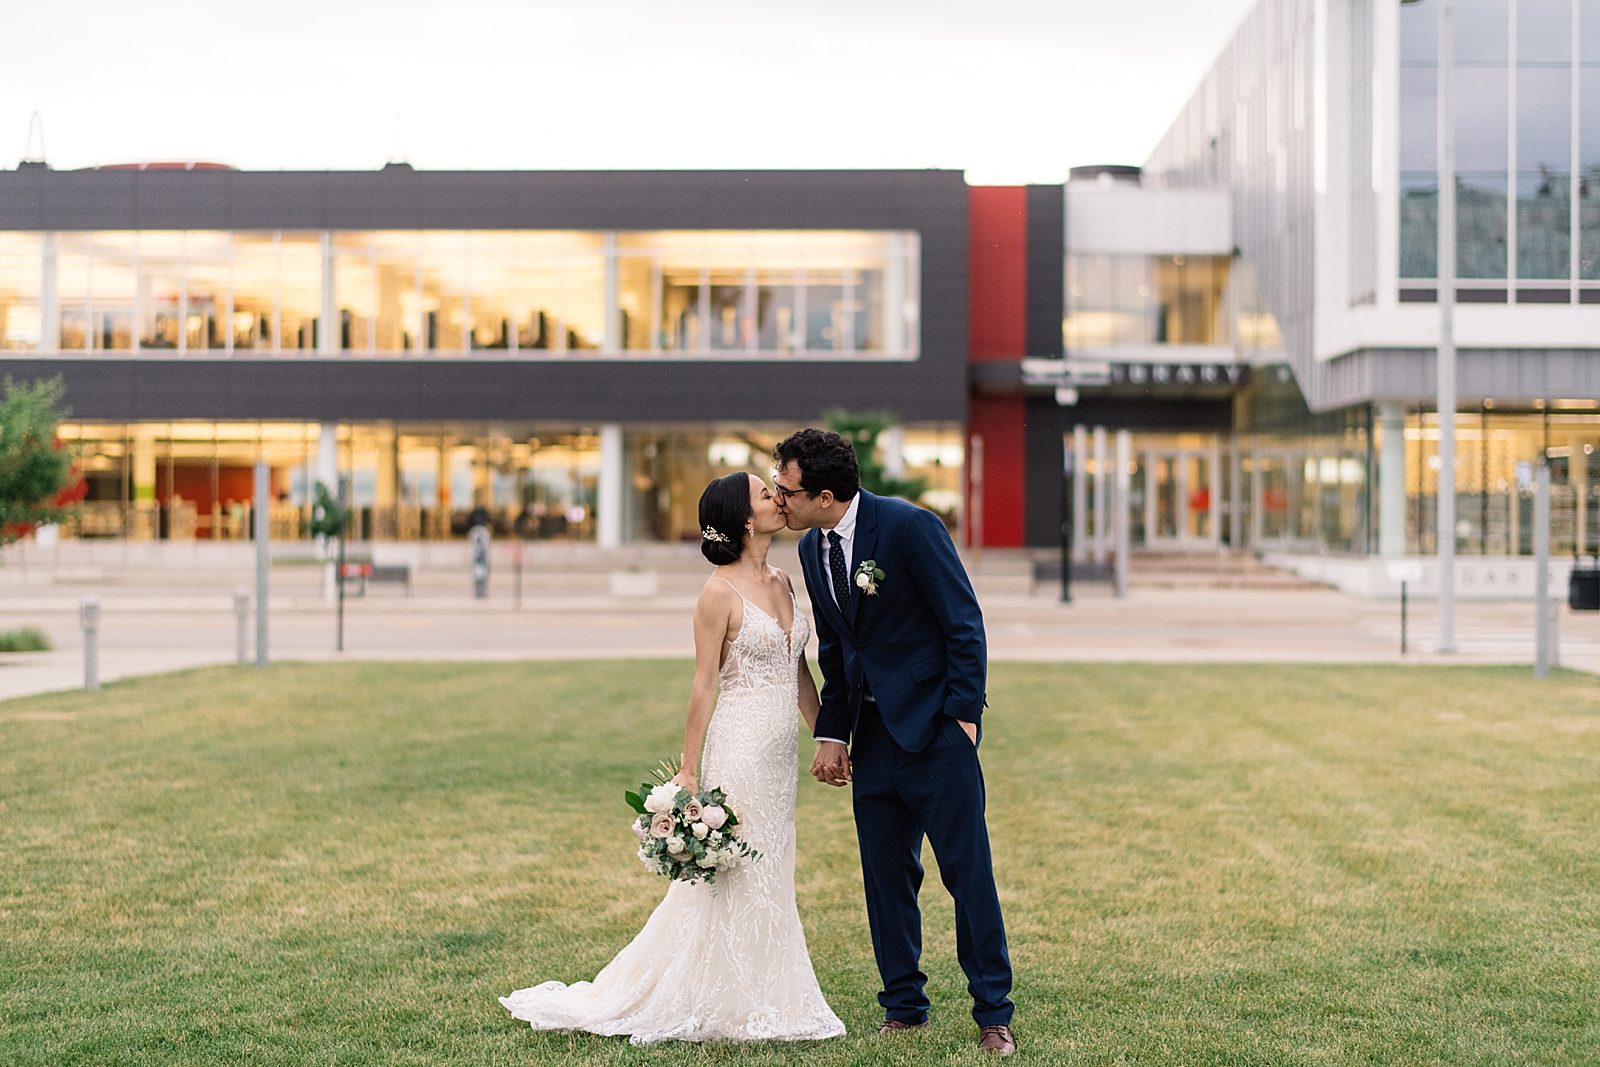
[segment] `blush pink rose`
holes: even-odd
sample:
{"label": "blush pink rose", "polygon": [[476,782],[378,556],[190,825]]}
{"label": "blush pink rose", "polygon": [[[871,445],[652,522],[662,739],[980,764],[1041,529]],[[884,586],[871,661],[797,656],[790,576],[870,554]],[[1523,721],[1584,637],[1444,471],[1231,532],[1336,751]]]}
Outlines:
{"label": "blush pink rose", "polygon": [[720,829],[725,823],[727,819],[727,813],[721,806],[711,805],[704,808],[700,814],[700,821],[713,830]]}
{"label": "blush pink rose", "polygon": [[670,815],[663,813],[654,815],[651,825],[651,834],[655,837],[664,840],[672,835],[674,821]]}

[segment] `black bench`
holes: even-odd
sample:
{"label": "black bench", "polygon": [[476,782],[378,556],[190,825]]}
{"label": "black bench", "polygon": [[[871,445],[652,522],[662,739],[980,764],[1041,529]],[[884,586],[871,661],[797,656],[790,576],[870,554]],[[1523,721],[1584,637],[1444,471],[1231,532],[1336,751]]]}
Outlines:
{"label": "black bench", "polygon": [[[1036,557],[1030,560],[1030,575],[1029,596],[1033,595],[1041,584],[1050,583],[1059,585],[1062,575],[1061,558],[1058,554],[1044,557]],[[1109,581],[1112,577],[1113,565],[1109,562],[1099,563],[1074,561],[1071,570],[1071,580]]]}
{"label": "black bench", "polygon": [[410,566],[406,564],[375,564],[368,562],[348,562],[344,564],[342,578],[347,585],[354,583],[356,587],[355,595],[364,597],[369,583],[385,583],[403,585],[408,598],[413,595]]}

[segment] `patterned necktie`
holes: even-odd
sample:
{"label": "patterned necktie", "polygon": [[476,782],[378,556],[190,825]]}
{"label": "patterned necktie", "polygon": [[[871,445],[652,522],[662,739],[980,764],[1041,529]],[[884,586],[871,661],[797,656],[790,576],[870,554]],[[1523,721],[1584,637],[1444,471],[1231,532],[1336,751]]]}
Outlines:
{"label": "patterned necktie", "polygon": [[828,557],[833,589],[838,605],[847,622],[853,619],[853,605],[845,560],[842,549],[840,536],[835,531],[828,531],[829,553]]}

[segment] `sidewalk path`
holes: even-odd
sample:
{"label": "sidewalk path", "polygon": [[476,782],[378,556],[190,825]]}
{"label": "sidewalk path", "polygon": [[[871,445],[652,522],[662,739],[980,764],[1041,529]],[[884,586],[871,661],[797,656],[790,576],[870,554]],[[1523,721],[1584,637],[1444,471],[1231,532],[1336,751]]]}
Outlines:
{"label": "sidewalk path", "polygon": [[[1029,596],[1014,584],[997,582],[991,592],[978,575],[993,661],[1293,662],[1532,664],[1534,615],[1530,602],[1462,602],[1457,605],[1457,653],[1443,657],[1434,651],[1437,623],[1432,603],[1412,604],[1408,656],[1400,656],[1398,604],[1361,600],[1326,589],[1134,589],[1123,601],[1112,598],[1106,586],[1079,583],[1072,605],[1058,604],[1051,589]],[[346,602],[346,652],[334,652],[336,617],[304,583],[291,583],[271,602],[270,641],[272,659],[446,661],[692,656],[690,616],[694,596],[680,592],[640,600],[546,592],[527,596],[522,610],[514,610],[507,590],[484,602],[425,589],[413,600],[388,590]],[[0,654],[0,699],[78,687],[84,679],[77,604],[82,593],[94,591],[102,603],[101,679],[108,680],[234,661],[235,624],[229,580],[171,589],[110,585],[100,588],[43,585],[0,591],[0,630],[32,625],[45,630],[55,646],[50,653]],[[1561,664],[1600,673],[1600,614],[1574,613],[1561,608]]]}

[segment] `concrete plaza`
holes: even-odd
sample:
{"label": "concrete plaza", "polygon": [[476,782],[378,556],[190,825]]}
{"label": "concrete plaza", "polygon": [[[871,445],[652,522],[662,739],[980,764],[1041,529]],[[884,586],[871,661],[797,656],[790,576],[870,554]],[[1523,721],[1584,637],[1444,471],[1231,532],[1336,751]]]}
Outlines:
{"label": "concrete plaza", "polygon": [[[991,552],[969,563],[986,615],[992,660],[1000,661],[1293,662],[1531,664],[1535,648],[1532,601],[1458,602],[1456,653],[1438,655],[1435,605],[1427,600],[1410,604],[1409,652],[1401,656],[1399,603],[1391,600],[1367,600],[1275,575],[1256,565],[1222,567],[1211,557],[1158,565],[1136,560],[1127,597],[1115,599],[1106,583],[1076,582],[1071,604],[1061,604],[1057,585],[1032,586],[1022,555]],[[323,599],[319,566],[274,566],[268,643],[271,659],[443,661],[691,656],[690,609],[708,568],[691,547],[659,547],[645,565],[660,579],[654,596],[613,596],[608,579],[623,559],[601,553],[544,552],[524,574],[520,608],[515,602],[515,574],[498,558],[487,600],[474,599],[468,570],[447,560],[415,572],[414,595],[389,585],[345,601],[345,652],[335,651],[336,615]],[[0,654],[0,698],[75,688],[84,682],[79,600],[91,593],[101,602],[100,675],[103,681],[236,660],[235,590],[254,580],[242,554],[213,565],[84,563],[8,562],[0,595],[0,630],[36,625],[50,637],[52,652]],[[1562,666],[1600,672],[1600,615],[1562,608],[1559,625]],[[792,542],[774,547],[773,561],[798,577]]]}

